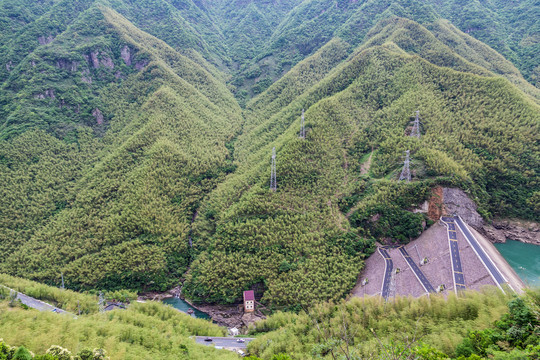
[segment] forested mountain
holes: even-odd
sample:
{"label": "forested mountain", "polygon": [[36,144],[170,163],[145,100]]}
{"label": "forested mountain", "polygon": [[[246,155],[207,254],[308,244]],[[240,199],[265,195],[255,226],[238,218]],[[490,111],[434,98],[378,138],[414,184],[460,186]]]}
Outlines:
{"label": "forested mountain", "polygon": [[[471,195],[485,219],[497,216],[539,220],[540,118],[538,3],[524,0],[514,7],[505,2],[373,0],[357,1],[306,0],[302,1],[80,0],[36,1],[0,0],[0,271],[57,285],[62,273],[69,289],[110,289],[161,290],[183,283],[185,295],[196,301],[235,303],[243,290],[254,288],[265,303],[285,307],[343,297],[351,289],[376,239],[391,238],[406,242],[420,234],[425,216],[410,211],[430,196],[432,187],[442,184],[463,188]],[[411,150],[413,182],[397,182],[405,150]],[[271,154],[277,148],[277,192],[269,191]],[[422,118],[421,139],[410,137],[411,119],[418,109]],[[305,110],[306,139],[299,138],[301,111]]]}

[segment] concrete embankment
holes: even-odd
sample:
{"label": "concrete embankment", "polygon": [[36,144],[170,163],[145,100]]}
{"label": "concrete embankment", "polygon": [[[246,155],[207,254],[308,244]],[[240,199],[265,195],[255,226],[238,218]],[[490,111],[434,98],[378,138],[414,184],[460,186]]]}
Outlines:
{"label": "concrete embankment", "polygon": [[[436,223],[429,228],[417,239],[404,246],[417,265],[425,258],[429,261],[420,267],[428,281],[435,287],[444,286],[443,295],[455,291],[450,253],[446,227],[440,223]],[[457,241],[460,253],[466,288],[474,290],[478,290],[487,285],[495,286],[497,285],[488,271],[463,234],[458,230],[457,235]],[[352,296],[379,296],[384,278],[385,262],[380,253],[376,252],[366,260],[366,266],[358,278],[358,282],[352,292]],[[395,267],[401,270],[393,275],[393,291],[391,295],[411,296],[418,297],[427,295],[425,290],[421,285],[416,277],[403,258],[398,249],[388,249],[388,253],[391,257]],[[516,292],[521,292],[525,285],[498,251],[488,240],[472,228],[474,235],[484,250],[500,270]],[[362,281],[367,278],[369,280],[368,284],[362,286]]]}

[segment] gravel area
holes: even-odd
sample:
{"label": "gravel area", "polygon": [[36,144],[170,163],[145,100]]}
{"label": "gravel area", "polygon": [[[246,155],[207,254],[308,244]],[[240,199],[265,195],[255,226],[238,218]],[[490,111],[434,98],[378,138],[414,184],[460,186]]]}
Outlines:
{"label": "gravel area", "polygon": [[427,257],[429,262],[424,265],[420,266],[420,268],[435,289],[443,283],[446,287],[445,293],[449,290],[453,290],[453,284],[452,267],[449,253],[449,249],[446,226],[435,223],[418,238],[406,246],[407,251],[415,261],[419,264],[422,258]]}
{"label": "gravel area", "polygon": [[491,285],[495,286],[497,285],[489,273],[464,236],[461,231],[457,231],[457,237],[465,280],[465,284],[468,289],[480,290],[484,285]]}
{"label": "gravel area", "polygon": [[[365,260],[365,268],[360,274],[356,285],[353,289],[351,295],[353,296],[362,297],[366,295],[380,295],[381,291],[384,274],[385,262],[383,258],[376,250],[369,258]],[[362,281],[368,276],[369,282],[364,286],[361,285]]]}
{"label": "gravel area", "polygon": [[399,267],[400,272],[394,275],[395,277],[395,295],[419,297],[426,294],[425,290],[403,257],[398,249],[390,249],[389,253],[394,263],[394,269]]}

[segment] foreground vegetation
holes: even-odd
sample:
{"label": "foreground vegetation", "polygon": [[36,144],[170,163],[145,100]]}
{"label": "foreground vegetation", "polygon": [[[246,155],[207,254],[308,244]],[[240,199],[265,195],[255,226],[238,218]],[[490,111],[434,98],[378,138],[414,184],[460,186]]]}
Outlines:
{"label": "foreground vegetation", "polygon": [[[84,353],[89,349],[103,348],[111,359],[234,359],[238,357],[233,353],[196,344],[189,336],[225,336],[225,330],[205,320],[197,319],[159,303],[133,303],[125,310],[118,310],[102,314],[84,315],[75,318],[54,313],[42,312],[17,306],[13,307],[5,299],[0,301],[0,336],[6,344],[23,346],[36,354],[44,354],[53,344],[68,349],[73,355]],[[53,360],[57,358],[44,356],[35,358],[42,360]],[[6,359],[1,356],[2,348],[0,344],[0,359]],[[59,360],[69,359],[58,357]]]}
{"label": "foreground vegetation", "polygon": [[[530,290],[522,296],[504,294],[495,287],[487,287],[479,292],[468,291],[457,296],[451,295],[447,298],[435,295],[419,298],[399,298],[386,302],[378,298],[353,298],[348,301],[322,303],[296,313],[288,312],[277,312],[250,327],[249,336],[257,338],[248,345],[251,360],[350,359],[413,359],[436,360],[448,359],[469,360],[492,359],[540,359],[540,290]],[[14,357],[14,353],[25,354],[32,350],[36,360],[62,360],[70,358],[55,356],[64,348],[81,359],[104,359],[106,355],[113,359],[233,359],[238,357],[234,353],[196,344],[189,336],[225,336],[225,330],[205,320],[196,319],[158,303],[134,303],[125,310],[117,310],[103,314],[82,315],[78,318],[28,309],[9,301],[9,293],[0,289],[0,335],[6,343],[0,342],[0,359],[31,359],[31,357]]]}
{"label": "foreground vegetation", "polygon": [[23,346],[15,347],[9,345],[3,342],[3,339],[0,339],[0,359],[3,360],[70,360],[74,358],[78,360],[108,360],[111,358],[106,355],[106,351],[97,348],[92,350],[88,349],[81,350],[78,354],[74,354],[69,350],[56,345],[51,346],[44,354],[35,355]]}
{"label": "foreground vegetation", "polygon": [[468,292],[459,297],[451,296],[446,300],[436,296],[415,299],[401,298],[385,303],[377,298],[354,298],[348,302],[323,304],[297,314],[278,313],[263,321],[256,323],[249,333],[258,337],[248,347],[251,353],[265,360],[284,353],[292,359],[450,359],[540,359],[540,290],[532,290],[522,297],[510,297],[493,288],[487,288],[480,293]]}

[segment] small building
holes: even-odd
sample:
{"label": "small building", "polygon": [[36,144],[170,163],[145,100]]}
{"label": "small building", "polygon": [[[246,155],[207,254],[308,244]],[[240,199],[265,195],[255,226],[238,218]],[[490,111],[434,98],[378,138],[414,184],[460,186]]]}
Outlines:
{"label": "small building", "polygon": [[235,327],[231,328],[229,328],[229,332],[230,336],[238,336],[239,334],[239,329]]}
{"label": "small building", "polygon": [[244,291],[243,293],[244,305],[244,311],[247,312],[253,312],[255,309],[255,298],[253,289],[248,291]]}

